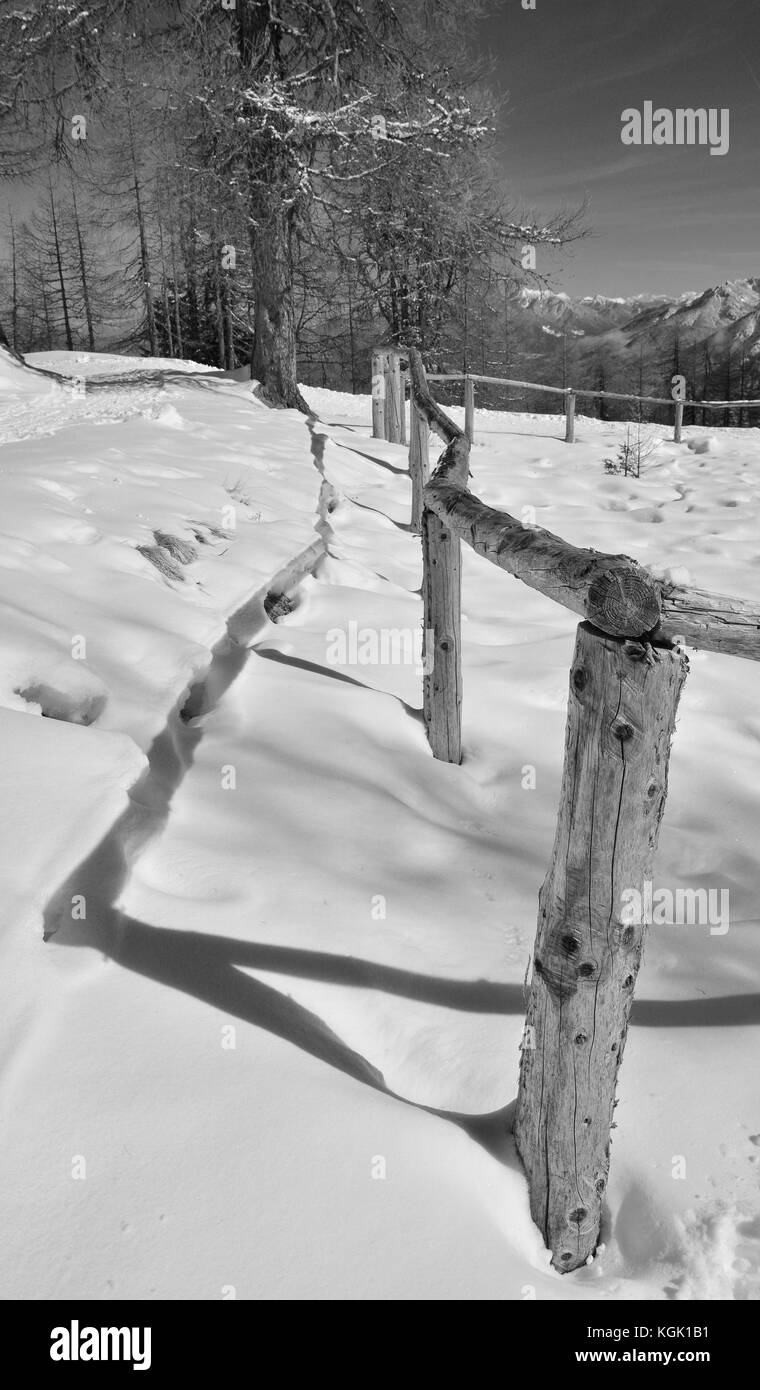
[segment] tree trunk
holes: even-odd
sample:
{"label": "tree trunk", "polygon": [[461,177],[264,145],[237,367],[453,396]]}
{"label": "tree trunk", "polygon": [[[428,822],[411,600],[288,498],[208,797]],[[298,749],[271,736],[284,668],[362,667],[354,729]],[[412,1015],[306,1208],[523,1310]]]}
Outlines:
{"label": "tree trunk", "polygon": [[46,332],[46,345],[49,351],[52,347],[52,338],[48,296],[45,284],[43,265],[40,260],[38,263],[38,281],[40,288]]}
{"label": "tree trunk", "polygon": [[227,345],[227,355],[226,366],[228,370],[234,370],[236,366],[236,359],[234,337],[234,328],[230,284],[229,278],[225,276],[222,283],[226,341]]}
{"label": "tree trunk", "polygon": [[158,346],[148,247],[141,195],[140,183],[135,162],[134,169],[134,179],[135,209],[139,236],[141,277],[146,314],[146,322],[151,356],[158,357]]}
{"label": "tree trunk", "polygon": [[0,323],[0,346],[10,354],[14,356],[17,356],[12,347],[4,330],[1,321]]}
{"label": "tree trunk", "polygon": [[[12,260],[12,294],[11,317],[11,336],[10,342],[0,322],[0,345],[20,362],[24,361],[18,348],[18,255],[12,211],[9,216],[11,240]],[[32,318],[27,327],[29,343],[33,343],[33,333],[34,319],[32,311]]]}
{"label": "tree trunk", "polygon": [[161,251],[162,287],[162,300],[164,323],[168,352],[168,356],[173,359],[175,355],[173,337],[171,317],[171,310],[169,300],[167,280],[167,271],[163,253],[163,245]]}
{"label": "tree trunk", "polygon": [[161,299],[163,314],[163,332],[168,350],[168,356],[174,359],[174,349],[168,289],[167,266],[164,239],[164,218],[162,201],[158,189],[156,189],[154,210],[159,240],[159,253],[161,276]]}
{"label": "tree trunk", "polygon": [[131,163],[133,188],[135,199],[135,213],[139,239],[141,278],[146,314],[146,323],[151,356],[158,357],[158,347],[147,233],[144,211],[140,173],[131,104],[127,102],[129,148]]}
{"label": "tree trunk", "polygon": [[571,673],[562,791],[552,863],[539,897],[539,914],[514,1132],[517,1148],[529,1178],[531,1213],[552,1252],[552,1264],[563,1273],[583,1265],[597,1246],[607,1174],[616,1084],[644,942],[647,913],[628,909],[629,903],[646,901],[644,885],[650,878],[666,796],[669,753],[678,700],[689,664],[679,652],[661,649],[650,656],[641,644],[610,638],[584,622],[579,628]]}
{"label": "tree trunk", "polygon": [[12,299],[11,322],[11,343],[14,354],[18,355],[19,350],[18,345],[18,263],[14,221],[11,212],[10,217],[10,226],[12,257]]}
{"label": "tree trunk", "polygon": [[272,406],[296,408],[309,414],[309,407],[297,387],[296,330],[292,257],[292,229],[288,215],[278,207],[273,209],[265,225],[254,233],[252,245],[253,273],[255,292],[254,337],[251,361],[251,375],[259,384],[259,394]]}
{"label": "tree trunk", "polygon": [[351,375],[351,386],[352,394],[356,394],[357,381],[356,380],[356,361],[353,316],[353,305],[351,279],[351,262],[347,261],[347,268],[348,317],[350,359]]}
{"label": "tree trunk", "polygon": [[52,183],[49,187],[51,212],[55,256],[66,338],[66,346],[69,351],[73,351],[73,341],[68,306],[68,301],[61,252],[57,218],[53,193]]}
{"label": "tree trunk", "polygon": [[173,290],[173,301],[175,340],[177,348],[177,355],[180,360],[184,357],[184,351],[181,320],[175,241],[175,227],[172,219],[169,225],[169,230],[172,274]]}
{"label": "tree trunk", "polygon": [[200,339],[200,317],[197,272],[197,261],[192,230],[187,233],[184,255],[186,271],[187,306],[187,317],[189,337],[188,351],[190,356],[198,356],[202,349]]}
{"label": "tree trunk", "polygon": [[72,204],[77,245],[80,276],[88,337],[88,345],[91,351],[95,351],[95,341],[93,320],[86,264],[86,259],[81,227],[75,193],[73,174],[71,180]]}
{"label": "tree trunk", "polygon": [[225,324],[224,309],[222,298],[222,278],[220,266],[221,254],[221,245],[215,233],[211,247],[213,271],[212,275],[214,298],[214,315],[217,345],[217,365],[223,371],[226,366]]}

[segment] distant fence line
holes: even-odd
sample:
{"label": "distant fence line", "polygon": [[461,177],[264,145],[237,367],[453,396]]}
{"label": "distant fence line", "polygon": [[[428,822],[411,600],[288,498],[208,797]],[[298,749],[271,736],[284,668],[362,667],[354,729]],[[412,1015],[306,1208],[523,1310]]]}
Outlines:
{"label": "distant fence line", "polygon": [[[578,398],[617,401],[632,401],[640,404],[674,408],[674,442],[681,442],[684,408],[707,410],[734,409],[739,410],[760,408],[760,399],[721,401],[680,400],[673,397],[664,398],[596,389],[562,387],[472,373],[428,373],[426,382],[446,382],[463,381],[464,387],[465,433],[471,444],[474,440],[475,384],[496,386],[554,394],[565,398],[565,442],[574,444],[576,402]],[[406,444],[405,397],[404,381],[408,376],[409,349],[399,348],[375,348],[372,358],[373,436]]]}

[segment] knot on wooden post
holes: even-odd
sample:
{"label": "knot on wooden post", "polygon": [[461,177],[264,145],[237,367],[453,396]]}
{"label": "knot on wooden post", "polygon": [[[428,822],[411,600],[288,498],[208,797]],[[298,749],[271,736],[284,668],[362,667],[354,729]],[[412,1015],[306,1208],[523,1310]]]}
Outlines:
{"label": "knot on wooden post", "polygon": [[626,720],[618,717],[613,723],[611,727],[611,731],[614,737],[622,743],[626,742],[634,737],[635,731],[633,725]]}
{"label": "knot on wooden post", "polygon": [[549,948],[541,959],[535,959],[534,970],[544,983],[551,997],[558,1003],[563,1003],[573,996],[577,988],[577,969],[565,959],[561,950],[555,948]]}
{"label": "knot on wooden post", "polygon": [[661,600],[659,588],[653,576],[632,561],[629,566],[619,565],[608,568],[593,578],[588,590],[587,605],[587,618],[601,631],[613,636],[632,638],[651,632],[659,624],[661,613]]}

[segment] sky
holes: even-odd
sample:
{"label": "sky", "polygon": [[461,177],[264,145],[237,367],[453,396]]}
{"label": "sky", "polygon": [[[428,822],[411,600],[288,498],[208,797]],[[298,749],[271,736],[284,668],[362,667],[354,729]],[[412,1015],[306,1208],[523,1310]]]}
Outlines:
{"label": "sky", "polygon": [[[547,212],[588,201],[589,237],[560,253],[539,252],[538,270],[548,275],[552,287],[572,293],[624,296],[640,293],[677,294],[760,273],[760,0],[535,0],[536,10],[523,10],[521,0],[494,0],[494,14],[480,24],[480,46],[493,60],[490,84],[506,94],[496,145],[510,195],[518,206]],[[642,110],[647,100],[657,108],[728,108],[730,144],[726,155],[711,155],[708,147],[623,145],[621,115],[627,107]]]}

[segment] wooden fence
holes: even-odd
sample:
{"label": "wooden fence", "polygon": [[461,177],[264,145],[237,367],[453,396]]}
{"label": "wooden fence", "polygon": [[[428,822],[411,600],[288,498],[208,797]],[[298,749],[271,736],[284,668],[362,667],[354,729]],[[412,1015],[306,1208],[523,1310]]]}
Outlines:
{"label": "wooden fence", "polygon": [[[565,442],[574,444],[576,404],[577,398],[626,401],[672,408],[674,412],[674,442],[681,442],[685,406],[704,411],[734,409],[760,409],[760,400],[712,401],[683,400],[597,390],[566,388],[471,373],[428,374],[427,382],[463,381],[464,386],[465,432],[471,444],[474,442],[475,384],[493,385],[559,395],[564,398],[565,428]],[[409,350],[404,348],[380,348],[372,353],[373,436],[395,442],[406,443],[405,401],[407,374],[403,364],[409,361]]]}
{"label": "wooden fence", "polygon": [[[760,660],[760,604],[660,581],[631,558],[579,548],[536,526],[528,526],[482,502],[468,490],[470,439],[432,398],[419,352],[410,350],[411,411],[409,462],[413,491],[413,528],[422,533],[424,628],[435,649],[424,653],[424,719],[434,757],[456,763],[461,761],[462,666],[460,621],[461,539],[487,560],[581,616],[570,673],[564,766],[554,851],[541,893],[513,1134],[529,1181],[532,1215],[552,1253],[552,1264],[563,1273],[584,1264],[597,1246],[607,1179],[615,1092],[647,922],[627,919],[621,905],[650,880],[667,791],[669,754],[678,702],[689,666],[682,645]],[[446,447],[428,478],[428,431],[438,435]]]}

